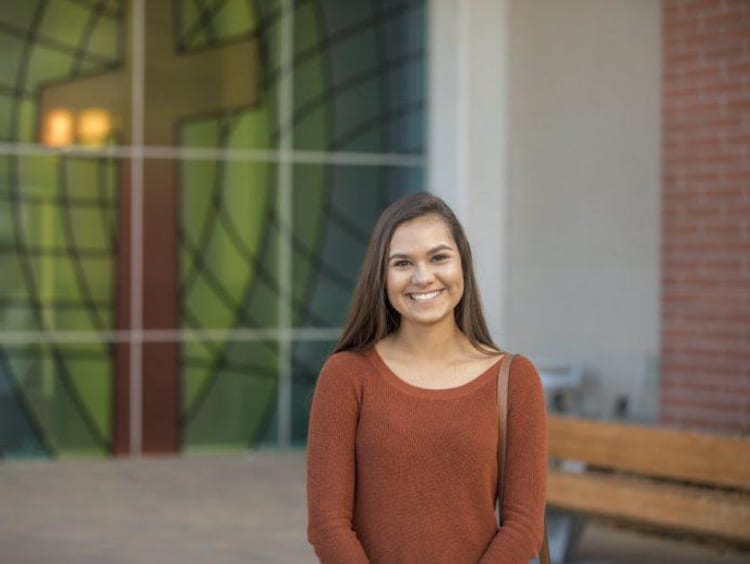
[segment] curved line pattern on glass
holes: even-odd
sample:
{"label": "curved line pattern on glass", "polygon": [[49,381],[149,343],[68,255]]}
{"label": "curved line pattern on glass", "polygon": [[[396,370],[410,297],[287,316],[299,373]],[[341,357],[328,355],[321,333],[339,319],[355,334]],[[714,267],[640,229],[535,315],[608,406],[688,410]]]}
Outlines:
{"label": "curved line pattern on glass", "polygon": [[[375,166],[293,165],[295,219],[289,242],[294,270],[292,295],[280,297],[277,268],[281,232],[275,202],[277,165],[220,161],[205,166],[207,185],[197,185],[184,176],[192,164],[181,165],[178,239],[181,251],[178,289],[180,328],[216,328],[211,320],[221,320],[221,329],[274,327],[279,300],[290,299],[295,326],[328,328],[340,325],[372,226],[381,209],[396,198],[421,186],[421,166],[410,170]],[[276,148],[282,131],[294,136],[294,149],[420,153],[424,145],[424,44],[401,37],[424,24],[425,0],[375,0],[353,3],[342,0],[297,0],[294,4],[298,43],[293,54],[295,96],[289,123],[276,123],[280,70],[278,51],[281,9],[274,0],[175,0],[181,10],[191,9],[193,22],[182,22],[174,42],[180,52],[210,49],[252,37],[257,40],[260,56],[261,107],[214,116],[197,116],[178,125],[183,128],[207,122],[216,134],[211,146],[226,148],[242,146],[242,136],[235,136],[240,121],[251,114],[263,149]],[[0,189],[0,201],[8,204],[13,222],[7,240],[0,240],[0,259],[16,260],[24,294],[0,296],[0,312],[23,312],[35,327],[43,327],[45,307],[84,320],[88,329],[105,329],[113,324],[117,279],[93,273],[116,268],[118,160],[110,157],[91,159],[92,187],[80,193],[67,168],[84,160],[58,156],[56,190],[42,196],[21,190],[22,167],[35,157],[7,157],[8,193]],[[182,405],[180,412],[182,443],[187,448],[215,443],[251,445],[269,438],[275,412],[278,343],[205,340],[180,345]],[[40,28],[51,3],[41,2],[23,25],[0,18],[0,34],[21,45],[13,80],[0,79],[0,104],[7,102],[9,119],[0,139],[29,142],[29,128],[25,116],[37,103],[31,63],[37,46],[70,60],[65,78],[98,73],[123,65],[125,2],[66,0],[84,11],[77,31],[66,36]],[[68,346],[35,347],[55,368],[54,378],[89,439],[108,449],[108,436],[94,433],[101,428],[101,414],[94,417],[70,373],[84,355],[102,364],[111,379],[112,355],[107,348],[78,351]],[[305,405],[321,360],[332,343],[299,342],[293,345],[295,439],[304,436]],[[53,206],[61,228],[61,240],[40,242],[25,237],[22,214],[30,206]],[[35,269],[37,262],[63,261],[73,277],[76,291],[44,297]],[[96,232],[104,235],[94,246],[79,228],[78,217],[97,222]],[[111,41],[100,43],[102,24],[118,31],[117,50]],[[227,9],[250,16],[226,24]],[[341,66],[349,54],[361,59],[360,65]],[[306,68],[315,88],[297,79]],[[400,80],[409,75],[408,93],[400,94]],[[198,201],[206,201],[206,211],[189,211]],[[19,408],[34,420],[33,405]],[[228,257],[223,262],[213,255],[217,248]],[[40,434],[46,432],[44,420],[37,423]],[[194,190],[204,191],[200,198],[189,197]],[[216,407],[226,401],[226,416]],[[95,44],[106,46],[96,53]]]}
{"label": "curved line pattern on glass", "polygon": [[70,257],[82,304],[89,315],[93,325],[96,329],[103,330],[109,329],[100,315],[98,308],[94,307],[91,289],[86,279],[86,274],[82,264],[82,259],[78,251],[71,213],[73,208],[67,203],[68,194],[67,159],[63,154],[58,161],[58,185],[61,191],[63,204],[60,211],[62,216],[63,232],[67,244],[66,248]]}
{"label": "curved line pattern on glass", "polygon": [[0,347],[0,388],[5,388],[1,398],[3,402],[0,406],[0,419],[2,423],[0,427],[0,459],[9,454],[37,455],[50,456],[53,452],[53,448],[48,442],[41,424],[37,419],[23,392],[19,388],[18,382],[13,376],[12,371],[4,350]]}
{"label": "curved line pattern on glass", "polygon": [[88,50],[88,46],[99,19],[104,13],[106,0],[99,0],[94,6],[92,11],[90,12],[89,17],[82,34],[82,38],[77,47],[73,66],[71,71],[73,76],[77,76],[81,72],[81,68],[83,61],[83,57]]}
{"label": "curved line pattern on glass", "polygon": [[[1,194],[10,212],[10,238],[0,244],[0,258],[19,272],[21,285],[0,300],[0,318],[15,320],[6,330],[28,326],[43,329],[46,323],[45,309],[66,320],[78,319],[86,325],[82,328],[107,329],[114,305],[114,276],[105,276],[104,294],[95,293],[90,277],[93,261],[104,261],[103,268],[112,267],[114,254],[115,202],[106,196],[106,182],[97,186],[98,196],[72,194],[67,168],[70,161],[78,163],[78,159],[48,155],[39,157],[7,156],[7,193]],[[36,440],[47,455],[60,455],[68,452],[107,453],[110,447],[109,414],[112,367],[110,350],[105,346],[95,354],[97,376],[108,381],[93,394],[73,364],[81,357],[73,347],[54,345],[30,345],[26,347],[2,347],[4,376],[14,384],[13,407],[3,407],[13,413],[15,429],[33,429],[43,439]],[[48,71],[32,70],[32,64],[40,64],[40,49],[69,61],[66,77],[98,72],[117,65],[122,59],[122,41],[114,42],[113,56],[94,52],[92,39],[100,23],[112,23],[121,40],[124,11],[112,11],[101,0],[95,4],[71,1],[71,5],[85,7],[84,24],[79,34],[72,33],[70,42],[42,34],[41,25],[53,4],[43,1],[29,8],[27,25],[21,28],[0,16],[0,39],[23,41],[17,57],[15,75],[0,78],[14,80],[15,84],[3,84],[1,90],[10,108],[6,131],[0,131],[0,138],[9,141],[33,142],[34,129],[29,127],[29,112],[37,103],[36,93]],[[37,267],[41,263],[54,270],[62,266],[73,275],[75,292],[42,295],[43,282]],[[82,232],[73,215],[88,209],[98,212],[100,225],[108,236],[96,246],[77,244]],[[59,224],[61,238],[33,242],[25,219],[29,213],[36,213],[49,231]],[[28,193],[29,170],[37,168],[36,163],[49,163],[48,172],[34,172],[34,179],[43,181],[44,195]],[[105,162],[92,160],[87,165],[102,182],[116,166],[112,158]],[[19,385],[37,380],[41,371],[52,387],[44,398],[34,386]],[[18,13],[12,5],[5,14]],[[60,76],[59,68],[54,70],[53,76]]]}

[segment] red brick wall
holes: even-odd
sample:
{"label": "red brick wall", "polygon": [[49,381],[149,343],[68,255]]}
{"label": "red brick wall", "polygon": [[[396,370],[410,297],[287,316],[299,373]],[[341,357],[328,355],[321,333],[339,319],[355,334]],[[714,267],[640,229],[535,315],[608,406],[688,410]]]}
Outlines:
{"label": "red brick wall", "polygon": [[662,255],[662,374],[661,403],[663,423],[730,432],[750,432],[750,0],[664,0],[662,5],[663,51]]}

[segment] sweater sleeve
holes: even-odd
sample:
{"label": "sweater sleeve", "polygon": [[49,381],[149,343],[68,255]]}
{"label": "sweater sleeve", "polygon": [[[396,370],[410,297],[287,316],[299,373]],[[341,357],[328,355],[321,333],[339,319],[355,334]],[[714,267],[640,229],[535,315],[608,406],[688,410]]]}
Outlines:
{"label": "sweater sleeve", "polygon": [[544,529],[544,511],[546,494],[547,450],[546,412],[543,389],[536,369],[527,358],[519,355],[513,360],[509,378],[505,489],[504,498],[503,523],[482,558],[480,563],[527,564],[529,560],[537,556],[542,540]]}
{"label": "sweater sleeve", "polygon": [[356,475],[355,460],[355,444],[361,394],[361,384],[352,377],[353,365],[353,353],[338,353],[328,359],[322,369],[317,382],[312,403],[309,425],[307,458],[308,532],[308,538],[322,564],[335,563],[357,564],[369,562],[365,552],[353,528],[353,512]]}

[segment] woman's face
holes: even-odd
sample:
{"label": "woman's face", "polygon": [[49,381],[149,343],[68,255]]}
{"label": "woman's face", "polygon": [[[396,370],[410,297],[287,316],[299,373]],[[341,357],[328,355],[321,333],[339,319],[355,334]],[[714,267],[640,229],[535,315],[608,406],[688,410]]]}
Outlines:
{"label": "woman's face", "polygon": [[449,318],[453,323],[454,309],[463,296],[464,286],[461,259],[457,246],[446,223],[437,215],[426,215],[406,222],[397,227],[392,237],[387,257],[386,291],[389,302],[401,316],[401,323],[434,324]]}

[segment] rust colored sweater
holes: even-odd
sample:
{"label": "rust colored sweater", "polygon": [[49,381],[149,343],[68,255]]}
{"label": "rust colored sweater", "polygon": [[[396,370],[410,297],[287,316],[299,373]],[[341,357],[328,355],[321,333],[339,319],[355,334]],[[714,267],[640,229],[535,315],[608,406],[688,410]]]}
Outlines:
{"label": "rust colored sweater", "polygon": [[332,355],[325,363],[317,383],[311,411],[308,441],[308,537],[322,563],[440,564],[525,563],[536,555],[542,539],[547,459],[544,396],[538,375],[530,360],[518,355],[512,363],[509,380],[508,437],[503,528],[497,528],[495,509],[497,494],[497,363],[470,382],[455,388],[433,390],[408,385],[391,371],[373,347],[364,353],[343,352]]}

